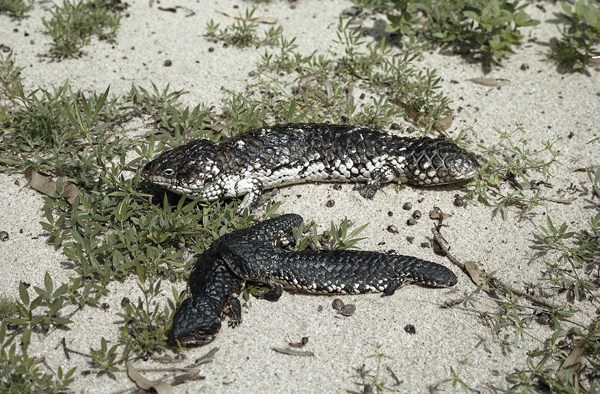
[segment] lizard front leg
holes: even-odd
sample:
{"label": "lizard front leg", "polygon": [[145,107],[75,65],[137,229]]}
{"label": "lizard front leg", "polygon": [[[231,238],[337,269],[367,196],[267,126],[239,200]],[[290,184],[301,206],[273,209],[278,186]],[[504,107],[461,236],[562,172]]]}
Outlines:
{"label": "lizard front leg", "polygon": [[382,184],[393,181],[396,177],[396,172],[390,165],[385,165],[380,168],[374,169],[371,173],[366,185],[360,192],[361,196],[367,199],[372,199],[376,193],[382,186]]}
{"label": "lizard front leg", "polygon": [[226,197],[237,197],[244,196],[242,201],[236,213],[240,216],[246,208],[250,212],[255,208],[263,192],[263,183],[259,179],[250,177],[239,179],[230,179],[225,182],[224,188]]}

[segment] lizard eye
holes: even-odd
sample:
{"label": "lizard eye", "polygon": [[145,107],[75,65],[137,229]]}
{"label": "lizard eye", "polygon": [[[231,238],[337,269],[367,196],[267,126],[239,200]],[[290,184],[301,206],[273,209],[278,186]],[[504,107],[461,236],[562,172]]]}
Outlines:
{"label": "lizard eye", "polygon": [[165,176],[169,176],[169,177],[173,175],[174,175],[175,171],[172,169],[168,168],[163,171],[163,172]]}

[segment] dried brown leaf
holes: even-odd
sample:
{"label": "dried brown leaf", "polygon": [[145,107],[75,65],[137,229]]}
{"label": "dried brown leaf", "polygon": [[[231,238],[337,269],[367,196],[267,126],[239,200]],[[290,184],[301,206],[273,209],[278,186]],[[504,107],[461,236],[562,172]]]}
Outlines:
{"label": "dried brown leaf", "polygon": [[166,383],[162,382],[154,382],[142,377],[140,373],[130,364],[132,363],[127,363],[127,373],[130,379],[140,388],[144,390],[148,390],[153,389],[159,394],[175,394],[172,386]]}
{"label": "dried brown leaf", "polygon": [[[45,194],[49,192],[56,192],[56,182],[49,178],[38,173],[30,166],[25,171],[24,175],[28,180],[28,184],[35,190]],[[80,193],[79,189],[75,185],[68,182],[68,181],[65,175],[61,176],[65,190],[70,192],[66,200],[72,205],[76,198]],[[84,209],[81,205],[79,208]]]}
{"label": "dried brown leaf", "polygon": [[[477,286],[484,285],[485,285],[485,274],[477,268],[475,267],[475,263],[471,261],[466,261],[465,264],[466,269],[473,281]],[[483,286],[486,287],[484,290],[487,291],[487,286]]]}
{"label": "dried brown leaf", "polygon": [[169,355],[165,354],[165,355],[159,357],[157,356],[151,356],[151,359],[160,363],[165,364],[179,363],[182,360],[180,359],[176,359]]}
{"label": "dried brown leaf", "polygon": [[566,380],[567,371],[570,371],[572,375],[575,375],[581,366],[581,360],[585,347],[587,340],[587,338],[577,344],[577,345],[570,353],[560,366],[557,371],[557,375],[561,380],[564,383]]}
{"label": "dried brown leaf", "polygon": [[468,81],[475,82],[474,83],[490,87],[496,87],[505,85],[509,84],[507,80],[501,80],[485,78],[470,78],[472,79],[468,79]]}
{"label": "dried brown leaf", "polygon": [[453,117],[452,113],[450,114],[444,118],[438,121],[440,125],[441,125],[443,129],[447,129],[451,126],[453,121]]}

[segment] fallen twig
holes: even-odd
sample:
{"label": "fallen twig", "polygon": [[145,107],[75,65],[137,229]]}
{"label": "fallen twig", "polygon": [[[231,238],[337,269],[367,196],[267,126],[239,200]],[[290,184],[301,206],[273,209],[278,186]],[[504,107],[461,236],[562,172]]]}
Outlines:
{"label": "fallen twig", "polygon": [[[432,229],[433,236],[435,241],[449,260],[462,270],[469,273],[471,278],[476,285],[481,285],[482,278],[484,282],[482,288],[485,291],[489,293],[495,290],[499,290],[507,293],[507,287],[500,279],[494,278],[490,278],[482,271],[473,266],[467,267],[452,255],[448,250],[447,243],[440,234],[438,229],[434,226]],[[532,302],[554,310],[555,306],[540,298],[529,294],[524,291],[514,287],[511,287],[511,292],[519,296],[523,296]],[[490,283],[493,288],[488,288],[484,283]]]}
{"label": "fallen twig", "polygon": [[296,356],[312,357],[316,357],[314,353],[309,351],[298,351],[289,349],[279,348],[273,348],[271,349],[275,351],[284,354]]}

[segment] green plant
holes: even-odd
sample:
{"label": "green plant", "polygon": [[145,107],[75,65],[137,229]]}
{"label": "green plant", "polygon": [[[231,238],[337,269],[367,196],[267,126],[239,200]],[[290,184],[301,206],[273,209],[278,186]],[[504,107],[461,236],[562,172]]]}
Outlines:
{"label": "green plant", "polygon": [[[162,283],[160,279],[157,281],[151,276],[147,276],[146,269],[139,264],[136,267],[139,281],[138,285],[143,294],[144,299],[138,298],[137,305],[133,306],[129,302],[126,306],[126,314],[118,313],[117,315],[125,319],[125,324],[121,330],[121,340],[125,343],[124,358],[132,351],[139,355],[144,355],[151,354],[162,351],[167,348],[167,332],[169,331],[174,313],[165,305],[162,310],[156,300],[162,293],[161,287]],[[178,294],[174,289],[173,294]],[[150,307],[154,303],[154,308]]]}
{"label": "green plant", "polygon": [[[63,296],[67,289],[67,285],[63,284],[55,291],[52,279],[48,273],[46,273],[44,282],[46,288],[33,287],[38,294],[37,298],[30,300],[29,294],[23,282],[20,282],[19,289],[21,302],[17,302],[16,306],[20,317],[10,319],[11,322],[18,325],[25,326],[25,330],[23,334],[22,341],[25,346],[29,343],[34,326],[40,324],[43,329],[47,330],[52,326],[56,324],[63,325],[73,323],[69,319],[59,316],[59,312],[64,306],[64,300]],[[33,312],[41,305],[44,301],[49,310],[44,314],[37,315]]]}
{"label": "green plant", "polygon": [[406,35],[413,36],[416,29],[416,15],[420,12],[428,21],[420,31],[421,35],[429,42],[435,42],[454,46],[459,52],[472,52],[481,57],[485,64],[510,54],[512,45],[518,45],[523,37],[518,28],[529,26],[535,26],[541,22],[532,19],[524,10],[527,4],[520,5],[518,0],[513,2],[504,0],[481,1],[483,0],[439,1],[425,0],[417,2],[408,2],[404,0],[391,0],[394,4],[396,10],[400,12],[400,16],[392,14],[388,15],[390,23],[385,31],[391,32],[398,31]]}
{"label": "green plant", "polygon": [[6,322],[2,322],[0,328],[0,392],[7,393],[59,393],[73,381],[72,377],[76,369],[74,367],[65,374],[59,365],[55,381],[52,376],[43,372],[37,364],[36,359],[28,356],[25,350],[18,352],[16,341],[17,335],[7,336],[7,326]]}
{"label": "green plant", "polygon": [[443,379],[441,380],[436,384],[441,385],[447,383],[451,383],[453,388],[456,388],[457,384],[461,389],[461,390],[465,392],[469,391],[470,387],[464,381],[454,370],[453,367],[450,367],[450,371],[451,377],[449,378]]}
{"label": "green plant", "polygon": [[375,352],[371,355],[365,357],[368,359],[376,359],[375,373],[371,374],[366,370],[364,369],[365,365],[359,370],[363,383],[354,382],[354,385],[366,387],[368,385],[363,382],[367,379],[370,380],[368,384],[372,389],[373,387],[378,394],[385,391],[395,391],[387,386],[385,381],[383,377],[382,368],[382,364],[383,360],[388,359],[392,359],[392,357],[386,355],[382,349],[383,345],[381,344],[373,345]]}
{"label": "green plant", "polygon": [[34,0],[0,0],[0,13],[6,13],[14,17],[22,17],[26,12],[30,10],[34,3]]}
{"label": "green plant", "polygon": [[17,312],[17,305],[15,301],[3,294],[0,294],[0,322],[2,322],[9,318],[13,317]]}
{"label": "green plant", "polygon": [[562,36],[562,40],[556,42],[552,48],[552,55],[558,63],[572,68],[576,70],[584,70],[592,55],[600,55],[600,51],[594,48],[600,41],[600,3],[596,0],[580,0],[576,3],[574,9],[569,3],[561,3],[563,10],[571,21],[571,26],[564,26],[561,32]]}
{"label": "green plant", "polygon": [[11,51],[5,56],[0,52],[0,80],[1,84],[9,87],[16,86],[16,85],[20,79],[19,77],[23,67],[15,67],[15,61],[13,57],[13,51]]}
{"label": "green plant", "polygon": [[116,34],[122,16],[118,12],[120,8],[111,6],[112,2],[106,2],[98,0],[92,0],[88,1],[82,0],[76,3],[71,3],[65,0],[62,7],[56,5],[51,11],[52,17],[50,20],[42,19],[43,24],[48,30],[54,41],[52,53],[60,57],[64,57],[72,55],[77,52],[84,46],[89,44],[90,36],[97,35],[105,39],[112,39]]}
{"label": "green plant", "polygon": [[236,46],[248,46],[258,42],[257,30],[258,26],[254,21],[253,23],[255,8],[251,9],[246,9],[244,16],[234,22],[234,24],[221,29],[219,29],[220,24],[215,22],[211,19],[207,24],[208,35],[218,40],[222,40]]}
{"label": "green plant", "polygon": [[100,349],[96,350],[90,347],[90,354],[93,361],[96,365],[101,371],[111,372],[115,372],[119,370],[116,366],[117,362],[116,363],[117,351],[119,345],[113,345],[109,350],[108,348],[106,339],[103,336],[101,339],[101,345]]}
{"label": "green plant", "polygon": [[[533,171],[540,173],[544,176],[550,176],[552,166],[559,164],[558,158],[560,154],[554,146],[563,139],[559,137],[545,142],[543,148],[536,150],[530,149],[528,140],[524,138],[513,141],[514,136],[520,134],[526,135],[526,131],[518,123],[512,131],[506,132],[495,129],[500,138],[500,142],[490,148],[479,145],[484,151],[484,156],[488,160],[483,164],[480,176],[469,181],[466,186],[471,189],[466,195],[467,198],[479,198],[486,201],[492,200],[488,193],[492,194],[497,205],[496,210],[500,212],[505,221],[508,216],[508,206],[515,205],[529,210],[535,206],[544,205],[549,199],[537,195],[527,196],[518,184],[517,180],[529,181],[528,174]],[[509,192],[503,192],[499,187],[501,180],[506,180],[516,187],[516,190]],[[498,158],[503,157],[503,164]]]}

